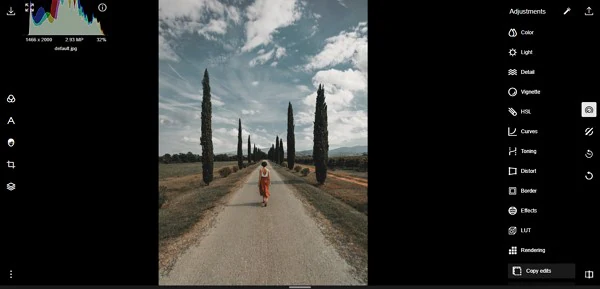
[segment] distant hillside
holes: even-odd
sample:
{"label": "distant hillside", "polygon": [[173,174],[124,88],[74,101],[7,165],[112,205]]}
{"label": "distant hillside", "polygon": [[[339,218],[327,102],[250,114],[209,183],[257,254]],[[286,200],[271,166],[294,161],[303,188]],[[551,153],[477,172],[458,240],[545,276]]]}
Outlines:
{"label": "distant hillside", "polygon": [[[368,153],[368,146],[355,146],[351,147],[342,147],[334,149],[329,150],[329,155],[330,157],[341,156],[352,156],[361,155],[364,153]],[[312,150],[304,150],[306,151],[300,151],[296,152],[297,157],[298,156],[311,156],[312,154]]]}
{"label": "distant hillside", "polygon": [[[354,146],[352,147],[342,147],[330,150],[329,155],[330,157],[343,156],[356,156],[361,155],[364,153],[368,153],[368,146]],[[312,150],[306,150],[302,151],[297,151],[296,154],[298,156],[312,156]],[[237,152],[227,152],[226,154],[229,156],[233,156],[237,155]],[[271,148],[263,148],[262,151],[266,153]],[[248,153],[245,150],[244,153]],[[287,156],[287,152],[286,153]]]}
{"label": "distant hillside", "polygon": [[[215,155],[221,154],[225,154],[229,156],[237,156],[237,151],[231,151],[233,152],[219,153],[215,153]],[[262,151],[266,153],[268,152],[270,148],[258,148]],[[247,147],[244,147],[243,150],[243,155],[247,155]]]}

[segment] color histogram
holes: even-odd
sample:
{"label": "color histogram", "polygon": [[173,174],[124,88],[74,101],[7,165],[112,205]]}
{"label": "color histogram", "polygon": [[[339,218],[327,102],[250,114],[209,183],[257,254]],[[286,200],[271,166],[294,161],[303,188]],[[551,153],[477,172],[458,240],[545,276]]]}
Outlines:
{"label": "color histogram", "polygon": [[95,9],[95,7],[82,7],[80,0],[52,0],[49,11],[47,11],[42,7],[30,10],[29,25],[29,36],[48,35],[93,35],[98,36],[104,34],[100,24],[97,19],[93,14],[89,15],[85,9]]}

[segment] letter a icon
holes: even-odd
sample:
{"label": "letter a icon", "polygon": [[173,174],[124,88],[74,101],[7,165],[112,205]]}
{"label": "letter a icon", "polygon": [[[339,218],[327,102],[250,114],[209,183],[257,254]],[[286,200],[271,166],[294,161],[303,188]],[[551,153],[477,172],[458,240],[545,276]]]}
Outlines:
{"label": "letter a icon", "polygon": [[12,117],[10,117],[7,124],[12,124],[10,123],[14,124],[15,124],[15,123]]}

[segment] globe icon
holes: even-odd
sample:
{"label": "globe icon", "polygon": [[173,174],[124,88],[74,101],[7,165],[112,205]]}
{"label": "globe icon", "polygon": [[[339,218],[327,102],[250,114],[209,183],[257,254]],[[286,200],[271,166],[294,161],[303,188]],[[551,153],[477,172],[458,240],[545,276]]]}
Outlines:
{"label": "globe icon", "polygon": [[517,212],[517,208],[515,207],[510,207],[509,210],[509,214],[511,215],[515,215]]}

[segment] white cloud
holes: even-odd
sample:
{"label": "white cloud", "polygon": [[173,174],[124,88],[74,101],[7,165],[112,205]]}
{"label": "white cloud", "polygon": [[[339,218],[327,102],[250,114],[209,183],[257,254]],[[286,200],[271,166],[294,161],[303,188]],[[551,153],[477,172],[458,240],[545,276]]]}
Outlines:
{"label": "white cloud", "polygon": [[273,62],[272,62],[270,66],[272,67],[276,67],[278,63],[279,62],[275,61]]}
{"label": "white cloud", "polygon": [[343,0],[338,0],[338,3],[342,6],[346,8],[348,8],[344,2]]}
{"label": "white cloud", "polygon": [[263,54],[265,53],[265,49],[260,49],[257,53],[258,55]]}
{"label": "white cloud", "polygon": [[252,110],[244,110],[246,109],[242,110],[242,114],[247,115],[253,115],[257,113],[258,113],[258,111]]}
{"label": "white cloud", "polygon": [[[335,86],[331,85],[325,85],[325,96],[327,105],[329,110],[337,112],[349,108],[354,97],[354,95],[350,90],[341,89]],[[306,96],[303,101],[304,105],[310,106],[313,111],[316,104],[316,92]]]}
{"label": "white cloud", "polygon": [[[355,67],[346,70],[330,69],[316,72],[312,79],[312,83],[316,89],[320,84],[324,85],[326,100],[328,107],[334,112],[347,110],[354,105],[355,93],[367,93],[368,81],[367,37],[361,34],[360,30],[366,27],[367,22],[361,22],[350,32],[341,31],[337,36],[331,37],[326,40],[326,44],[322,51],[310,59],[309,63],[305,65],[305,69],[320,69],[341,64],[350,63]],[[316,99],[316,93],[312,93],[304,98],[303,103],[314,110]]]}
{"label": "white cloud", "polygon": [[159,59],[175,61],[175,62],[179,61],[179,57],[177,55],[174,51],[172,46],[169,42],[163,35],[159,35]]}
{"label": "white cloud", "polygon": [[365,78],[363,73],[357,70],[350,69],[343,71],[332,69],[317,72],[313,79],[313,85],[318,88],[318,84],[325,84],[326,93],[329,87],[334,87],[338,89],[346,90],[351,91],[366,91],[367,87],[367,79]]}
{"label": "white cloud", "polygon": [[159,123],[162,125],[169,126],[178,124],[178,121],[175,120],[165,115],[159,115]]}
{"label": "white cloud", "polygon": [[213,114],[212,117],[212,122],[215,124],[219,124],[236,125],[237,123],[237,119],[225,117],[219,115]]}
{"label": "white cloud", "polygon": [[249,20],[246,24],[246,43],[242,48],[242,52],[247,52],[261,45],[268,45],[272,40],[272,34],[276,32],[280,28],[286,27],[292,24],[301,17],[301,12],[295,0],[257,0],[246,9],[246,16]]}
{"label": "white cloud", "polygon": [[252,84],[254,86],[258,86],[259,84],[259,82],[257,81],[253,81]]}
{"label": "white cloud", "polygon": [[217,0],[159,0],[159,20],[181,20],[193,23],[200,23],[210,17],[217,18],[222,20],[226,19],[234,23],[239,24],[241,20],[241,16],[240,13],[236,7],[223,4]]}
{"label": "white cloud", "polygon": [[310,35],[307,38],[307,39],[312,37],[317,33],[318,29],[318,24],[317,26],[316,24],[312,26],[311,29],[312,30]]}
{"label": "white cloud", "polygon": [[215,106],[224,106],[225,103],[221,100],[221,98],[216,95],[212,93],[211,94],[211,104]]}
{"label": "white cloud", "polygon": [[309,92],[311,91],[309,87],[305,85],[298,85],[296,86],[300,91],[305,92]]}
{"label": "white cloud", "polygon": [[198,33],[206,37],[210,37],[211,32],[212,33],[222,35],[226,33],[227,29],[227,23],[225,20],[221,19],[211,19],[210,22],[198,30]]}
{"label": "white cloud", "polygon": [[184,142],[189,143],[198,143],[200,142],[199,140],[199,136],[198,138],[185,136],[180,139]]}
{"label": "white cloud", "polygon": [[357,49],[357,50],[352,60],[354,66],[367,75],[368,71],[368,46],[362,46]]}
{"label": "white cloud", "polygon": [[313,17],[317,18],[315,19],[320,19],[321,17],[321,15],[317,13],[313,13]]}
{"label": "white cloud", "polygon": [[286,48],[282,47],[277,47],[276,50],[275,58],[278,59],[279,59],[284,56],[286,55]]}
{"label": "white cloud", "polygon": [[366,50],[368,45],[367,36],[362,34],[359,29],[366,24],[359,23],[359,26],[355,27],[353,32],[342,31],[339,35],[326,39],[326,44],[322,51],[316,55],[311,57],[308,64],[305,65],[305,69],[310,70],[319,69],[337,65],[355,59],[359,53],[366,61]]}
{"label": "white cloud", "polygon": [[[367,145],[368,131],[368,119],[366,111],[345,110],[343,111],[338,111],[334,113],[328,112],[328,139],[330,148],[334,148],[344,146]],[[313,144],[313,135],[314,107],[312,111],[299,113],[295,115],[295,120],[297,128],[295,132],[296,134],[296,144],[297,150],[311,149]]]}
{"label": "white cloud", "polygon": [[252,67],[257,65],[261,65],[265,63],[270,60],[273,56],[275,52],[275,49],[272,50],[264,54],[258,56],[253,59],[249,62],[249,65]]}
{"label": "white cloud", "polygon": [[[355,97],[355,92],[367,92],[367,81],[366,77],[361,71],[350,69],[343,71],[332,69],[321,71],[316,73],[312,80],[314,87],[317,88],[322,83],[324,87],[327,106],[333,111],[340,111],[348,109],[352,105],[352,101]],[[315,91],[303,98],[303,103],[313,109],[316,103],[316,88]],[[310,92],[309,88],[304,86],[296,86],[303,91]]]}
{"label": "white cloud", "polygon": [[[217,36],[224,35],[227,31],[230,22],[239,24],[241,20],[241,16],[237,7],[224,5],[217,0],[202,0],[198,1],[188,0],[159,0],[159,58],[164,60],[179,61],[179,58],[174,50],[174,45],[179,42],[176,40],[185,33],[197,33],[209,40],[217,40]],[[227,47],[231,44],[222,43]]]}

